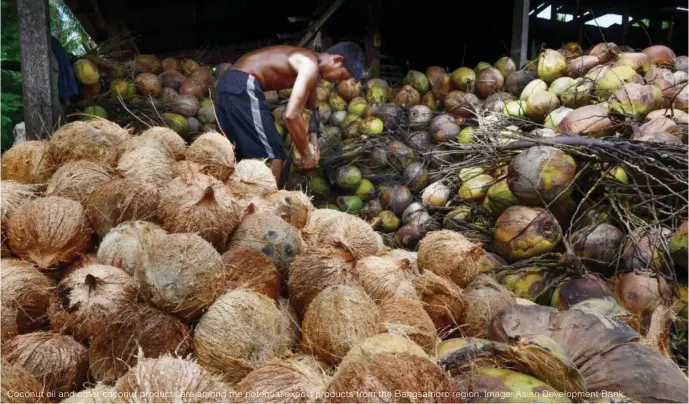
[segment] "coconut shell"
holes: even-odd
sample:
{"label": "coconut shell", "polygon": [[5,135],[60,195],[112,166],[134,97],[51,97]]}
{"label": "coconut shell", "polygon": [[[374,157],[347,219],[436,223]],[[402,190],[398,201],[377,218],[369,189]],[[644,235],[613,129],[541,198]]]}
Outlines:
{"label": "coconut shell", "polygon": [[39,141],[27,141],[13,146],[3,153],[2,158],[2,181],[15,181],[27,184],[40,184],[45,183],[50,179],[56,168],[49,152],[49,143],[43,140]]}
{"label": "coconut shell", "polygon": [[379,302],[394,296],[401,283],[405,281],[411,281],[415,275],[410,261],[405,259],[401,260],[397,260],[391,257],[370,256],[357,261],[354,271],[359,283],[374,301]]}
{"label": "coconut shell", "polygon": [[286,278],[286,268],[305,247],[298,230],[275,214],[260,213],[247,214],[231,236],[230,248],[241,245],[260,251],[270,259],[278,270],[282,278]]}
{"label": "coconut shell", "polygon": [[260,293],[277,300],[280,290],[280,279],[277,271],[271,260],[259,251],[245,246],[240,245],[230,249],[221,256],[226,267],[227,276],[228,290],[243,288],[258,293]]}
{"label": "coconut shell", "polygon": [[252,195],[261,197],[274,192],[278,191],[276,180],[270,168],[264,161],[255,159],[244,159],[236,164],[235,169],[229,180],[228,185],[231,191],[235,194],[245,196]]}
{"label": "coconut shell", "polygon": [[162,397],[169,401],[173,401],[183,396],[185,403],[215,403],[226,402],[232,391],[231,387],[220,381],[219,377],[194,361],[168,355],[153,359],[142,359],[115,383],[115,391],[125,397],[136,397],[136,401],[140,403],[160,403]]}
{"label": "coconut shell", "polygon": [[48,314],[54,331],[73,335],[75,339],[82,341],[94,336],[101,332],[114,315],[136,302],[138,287],[134,279],[119,268],[103,265],[94,264],[77,269],[59,283],[57,287],[57,297],[53,301]]}
{"label": "coconut shell", "polygon": [[20,365],[12,364],[3,359],[0,368],[1,393],[0,400],[4,403],[29,403],[50,402],[43,387],[43,384],[39,380]]}
{"label": "coconut shell", "polygon": [[88,377],[88,349],[70,337],[52,332],[40,332],[19,335],[2,344],[2,359],[8,363],[20,366],[43,383],[46,391],[55,395],[79,389]]}
{"label": "coconut shell", "polygon": [[114,122],[103,119],[94,119],[87,121],[76,121],[63,126],[53,133],[50,139],[50,157],[55,165],[60,166],[69,161],[80,160],[87,160],[100,163],[106,166],[114,166],[116,162],[116,156],[112,151],[111,147],[129,138],[129,133]]}
{"label": "coconut shell", "polygon": [[288,287],[290,299],[298,312],[304,313],[318,294],[330,286],[343,285],[348,285],[352,286],[357,284],[354,257],[349,253],[340,249],[326,248],[313,248],[297,256],[290,266],[288,280]]}
{"label": "coconut shell", "polygon": [[197,163],[204,167],[203,170],[204,174],[211,175],[222,181],[228,181],[235,168],[235,158],[234,147],[226,137],[217,132],[207,132],[197,138],[187,149],[185,153],[186,160]]}
{"label": "coconut shell", "polygon": [[74,200],[84,205],[89,195],[97,188],[112,179],[113,172],[109,168],[98,163],[86,160],[70,161],[59,168],[48,182],[46,193],[47,196],[58,196]]}
{"label": "coconut shell", "polygon": [[106,183],[94,190],[87,200],[86,205],[86,212],[92,227],[102,239],[114,227],[126,221],[145,220],[155,221],[159,198],[158,189],[152,184],[140,182],[125,178],[119,178]]}
{"label": "coconut shell", "polygon": [[196,233],[209,242],[220,251],[224,251],[228,238],[240,222],[240,207],[237,199],[232,196],[227,187],[214,177],[202,174],[198,174],[191,177],[177,177],[160,190],[159,214],[164,228],[171,233]]}
{"label": "coconut shell", "polygon": [[44,271],[60,264],[67,263],[74,259],[77,254],[84,253],[90,245],[91,239],[91,229],[86,218],[85,211],[79,203],[66,198],[50,196],[33,200],[20,206],[10,218],[8,225],[8,238],[10,247],[20,258],[34,262]]}
{"label": "coconut shell", "polygon": [[503,309],[512,305],[517,305],[515,298],[511,292],[503,286],[499,284],[489,277],[484,275],[479,275],[463,292],[463,296],[466,303],[461,319],[461,331],[465,336],[481,338],[485,337],[494,315]]}
{"label": "coconut shell", "polygon": [[289,342],[284,327],[283,315],[276,306],[273,300],[264,295],[243,289],[238,289],[221,296],[213,303],[201,318],[195,329],[193,342],[195,351],[200,363],[208,368],[223,373],[223,379],[229,383],[237,383],[253,370],[268,360],[277,358],[287,352]]}
{"label": "coconut shell", "polygon": [[302,347],[307,352],[312,352],[329,364],[335,365],[339,363],[351,347],[378,333],[380,329],[380,314],[379,309],[363,289],[353,286],[337,285],[328,287],[316,296],[305,313],[302,325]]}
{"label": "coconut shell", "polygon": [[170,154],[162,151],[158,148],[146,147],[140,147],[123,154],[119,159],[116,170],[124,177],[138,182],[147,183],[151,184],[157,187],[163,186],[172,180],[173,176],[172,169],[174,162]]}
{"label": "coconut shell", "polygon": [[184,157],[186,146],[184,139],[171,129],[163,127],[153,127],[141,133],[140,137],[145,138],[155,139],[160,141],[166,145],[166,149],[171,152],[175,160],[182,160]]}
{"label": "coconut shell", "polygon": [[301,403],[310,402],[326,389],[329,379],[323,370],[318,369],[315,358],[308,356],[298,356],[293,358],[272,360],[251,372],[234,387],[239,396],[231,401],[238,403]]}
{"label": "coconut shell", "polygon": [[61,403],[88,404],[104,404],[115,403],[116,396],[116,392],[113,386],[100,383],[95,386],[78,392],[67,398],[61,401]]}
{"label": "coconut shell", "polygon": [[357,217],[349,215],[345,215],[334,218],[324,225],[319,232],[317,239],[320,245],[332,246],[343,249],[351,253],[357,260],[369,256],[376,255],[378,250],[378,240],[371,226],[363,220]]}
{"label": "coconut shell", "polygon": [[169,353],[184,357],[191,352],[192,335],[190,329],[177,318],[149,305],[131,305],[113,314],[92,338],[89,347],[90,372],[95,380],[110,384],[114,383],[130,369],[137,364],[138,356],[141,351],[146,358],[155,358]]}
{"label": "coconut shell", "polygon": [[149,237],[163,236],[167,234],[162,228],[155,224],[143,221],[134,221],[130,222],[125,222],[115,227],[104,237],[99,246],[97,257],[98,262],[102,264],[116,267],[121,269],[130,276],[134,276],[143,270],[144,238]]}
{"label": "coconut shell", "polygon": [[424,269],[420,275],[413,279],[413,285],[419,298],[422,302],[424,308],[434,323],[437,330],[442,333],[449,333],[459,327],[460,321],[465,305],[462,291],[457,285],[446,278],[439,276],[428,270]]}
{"label": "coconut shell", "polygon": [[225,289],[225,267],[219,254],[212,245],[196,234],[180,233],[161,236],[144,238],[143,272],[137,275],[143,295],[160,308],[186,320],[192,320],[199,317],[202,313]]}
{"label": "coconut shell", "polygon": [[273,205],[280,216],[288,223],[298,229],[304,228],[308,221],[309,216],[315,209],[308,195],[300,191],[279,190],[264,197],[264,199]]}
{"label": "coconut shell", "polygon": [[393,296],[382,301],[380,307],[382,328],[388,333],[407,337],[423,348],[425,352],[432,356],[435,352],[435,348],[438,338],[435,325],[420,301],[403,297]]}
{"label": "coconut shell", "polygon": [[428,269],[438,275],[443,276],[451,280],[461,287],[463,287],[470,283],[478,273],[477,260],[483,255],[483,250],[477,245],[472,243],[459,233],[447,230],[429,232],[419,245],[418,256],[418,265],[422,268]]}
{"label": "coconut shell", "polygon": [[[47,319],[47,312],[52,296],[54,285],[48,277],[40,272],[36,266],[30,262],[13,259],[2,259],[0,267],[0,293],[3,311],[3,335],[9,337],[13,328],[19,333],[26,333],[34,331],[44,324]],[[6,335],[5,327],[6,323],[5,315],[9,316],[7,322],[9,328]]]}

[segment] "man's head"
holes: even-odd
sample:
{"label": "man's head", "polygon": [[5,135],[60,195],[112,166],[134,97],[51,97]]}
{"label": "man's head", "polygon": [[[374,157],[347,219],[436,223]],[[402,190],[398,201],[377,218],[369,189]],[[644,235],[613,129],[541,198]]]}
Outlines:
{"label": "man's head", "polygon": [[363,74],[364,60],[363,52],[360,46],[353,42],[341,42],[336,44],[323,53],[319,59],[319,69],[321,77],[328,81],[336,83],[346,80],[353,76],[356,80],[360,80]]}

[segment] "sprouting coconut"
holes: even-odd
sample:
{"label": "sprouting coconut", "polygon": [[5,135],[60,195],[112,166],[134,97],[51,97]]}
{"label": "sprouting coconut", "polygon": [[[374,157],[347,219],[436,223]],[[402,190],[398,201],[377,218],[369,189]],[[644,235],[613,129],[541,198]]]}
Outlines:
{"label": "sprouting coconut", "polygon": [[496,223],[494,233],[497,252],[504,258],[511,262],[536,256],[553,250],[561,240],[562,231],[554,216],[543,208],[521,206],[517,205],[508,208],[501,214]]}
{"label": "sprouting coconut", "polygon": [[423,305],[419,300],[396,296],[393,296],[382,301],[380,305],[381,321],[383,327],[389,334],[405,336],[409,338],[421,347],[430,355],[434,353],[437,340],[437,335],[436,328],[431,318],[425,310]]}
{"label": "sprouting coconut", "polygon": [[461,287],[468,285],[478,273],[476,262],[483,253],[482,249],[477,245],[472,243],[459,233],[452,231],[443,230],[430,232],[419,244],[418,261],[418,265],[422,268],[428,269],[438,275],[443,276],[451,280]]}
{"label": "sprouting coconut", "polygon": [[2,359],[8,363],[22,367],[43,384],[46,392],[56,397],[61,393],[66,393],[80,388],[87,379],[88,373],[88,349],[70,337],[52,332],[37,331],[32,333],[19,335],[11,339],[3,344]]}
{"label": "sprouting coconut", "polygon": [[152,237],[163,236],[168,233],[157,225],[150,222],[142,221],[132,221],[130,222],[125,222],[113,228],[101,241],[97,254],[97,261],[102,264],[116,267],[121,269],[129,275],[134,277],[143,271],[143,259],[145,240],[146,237]]}
{"label": "sprouting coconut", "polygon": [[450,332],[455,329],[460,325],[460,320],[465,304],[461,289],[457,285],[446,278],[437,275],[427,270],[423,270],[420,276],[413,279],[413,285],[419,298],[422,302],[424,308],[434,323],[437,330],[442,333]]}
{"label": "sprouting coconut", "polygon": [[2,181],[15,181],[27,184],[39,184],[46,183],[54,173],[56,168],[49,152],[49,142],[42,140],[30,140],[13,146],[3,153],[2,158]]}
{"label": "sprouting coconut", "polygon": [[127,306],[110,317],[106,323],[102,323],[97,332],[93,334],[90,342],[89,351],[90,372],[95,380],[110,384],[114,383],[132,367],[136,366],[140,351],[147,358],[156,358],[168,353],[184,356],[191,352],[192,335],[188,327],[175,317],[149,305],[142,304]]}
{"label": "sprouting coconut", "polygon": [[135,303],[138,293],[138,286],[133,278],[118,268],[105,265],[94,264],[85,266],[74,271],[57,285],[57,298],[53,301],[48,313],[53,330],[72,335],[78,340],[86,340],[100,332],[103,327],[110,322],[111,317],[128,306]]}
{"label": "sprouting coconut", "polygon": [[242,288],[250,290],[257,293],[260,293],[277,300],[280,290],[280,279],[277,271],[271,260],[259,251],[248,247],[239,245],[230,249],[222,255],[227,274],[227,278],[228,290],[232,290]]}
{"label": "sprouting coconut", "polygon": [[576,171],[576,163],[572,157],[556,148],[548,146],[533,146],[514,157],[510,163],[508,173],[508,184],[513,194],[524,203],[532,205],[542,205],[558,200],[562,200],[570,196],[572,191],[572,184]]}
{"label": "sprouting coconut", "polygon": [[204,174],[198,174],[190,177],[177,177],[161,189],[158,213],[164,228],[171,233],[196,233],[209,242],[220,251],[224,251],[229,236],[240,223],[241,215],[240,204],[225,185],[215,178]]}
{"label": "sprouting coconut", "polygon": [[211,175],[222,181],[228,181],[235,168],[235,158],[234,147],[226,137],[217,132],[207,132],[197,138],[187,149],[185,153],[185,159],[197,163],[203,166],[204,173]]}
{"label": "sprouting coconut", "polygon": [[47,320],[47,313],[53,293],[54,284],[48,277],[40,272],[37,267],[30,262],[12,259],[2,259],[0,267],[0,295],[2,303],[3,336],[13,328],[18,333],[25,333],[35,331]]}
{"label": "sprouting coconut", "polygon": [[98,163],[86,160],[70,161],[59,168],[48,182],[46,192],[46,196],[58,196],[74,200],[84,204],[91,193],[97,188],[112,179],[112,172],[109,168]]}
{"label": "sprouting coconut", "polygon": [[277,191],[277,184],[270,168],[266,163],[260,160],[252,159],[245,159],[236,164],[235,169],[229,180],[228,184],[231,191],[236,194],[244,196],[247,195],[266,196],[266,195]]}
{"label": "sprouting coconut", "polygon": [[[363,289],[354,286],[339,285],[328,287],[317,295],[305,313],[302,325],[302,347],[308,352],[312,352],[328,363],[334,365],[338,364],[351,348],[365,339],[378,333],[380,325],[380,314],[379,309]],[[328,327],[322,326],[328,323]]]}
{"label": "sprouting coconut", "polygon": [[273,300],[263,295],[243,289],[237,289],[221,296],[213,303],[199,321],[195,329],[193,342],[195,352],[201,364],[208,368],[222,373],[223,379],[229,383],[236,383],[266,361],[279,357],[288,351],[288,337],[285,332],[282,314]]}
{"label": "sprouting coconut", "polygon": [[49,402],[46,396],[43,383],[37,378],[26,370],[20,365],[12,364],[3,359],[0,368],[0,380],[2,384],[0,399],[3,403],[32,403]]}
{"label": "sprouting coconut", "polygon": [[115,123],[104,119],[95,119],[87,121],[77,121],[66,124],[53,133],[50,140],[50,158],[55,165],[60,166],[69,161],[80,160],[87,160],[97,162],[107,166],[113,166],[116,162],[116,156],[112,149],[113,146],[129,138],[129,132]]}
{"label": "sprouting coconut", "polygon": [[488,276],[484,275],[479,275],[474,280],[463,292],[463,296],[465,303],[464,309],[462,313],[460,330],[465,336],[481,338],[485,337],[494,315],[504,308],[517,304],[515,298],[511,292]]}
{"label": "sprouting coconut", "polygon": [[84,209],[78,202],[66,198],[50,196],[36,199],[20,206],[10,218],[8,225],[8,239],[10,247],[20,258],[32,261],[45,270],[70,261],[78,254],[85,252],[91,243],[91,229],[88,223]]}
{"label": "sprouting coconut", "polygon": [[176,161],[184,158],[186,147],[184,139],[171,129],[163,127],[153,127],[141,133],[140,137],[144,138],[157,139],[164,143],[171,152]]}

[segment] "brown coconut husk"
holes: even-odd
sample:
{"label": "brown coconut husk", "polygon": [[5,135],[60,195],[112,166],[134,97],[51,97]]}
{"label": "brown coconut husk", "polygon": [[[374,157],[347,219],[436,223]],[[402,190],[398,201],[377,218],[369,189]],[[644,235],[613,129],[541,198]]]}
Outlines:
{"label": "brown coconut husk", "polygon": [[228,186],[233,193],[244,196],[253,195],[262,197],[275,192],[278,190],[276,181],[269,166],[264,161],[255,159],[245,159],[235,164],[235,169],[228,181]]}
{"label": "brown coconut husk", "polygon": [[197,163],[186,160],[181,160],[172,165],[173,177],[186,176],[192,176],[196,174],[201,174],[204,167]]}
{"label": "brown coconut husk", "polygon": [[443,276],[451,280],[461,287],[464,287],[472,281],[478,273],[477,261],[482,256],[483,251],[478,245],[474,244],[457,232],[446,230],[429,232],[419,245],[418,256],[418,265],[423,268],[431,271],[438,275]]}
{"label": "brown coconut husk", "polygon": [[670,332],[676,317],[671,306],[666,304],[661,304],[654,309],[650,314],[646,314],[643,323],[644,328],[642,331],[644,336],[640,342],[643,345],[651,347],[655,349],[667,358],[671,358],[670,345]]}
{"label": "brown coconut husk", "polygon": [[286,278],[286,272],[288,267],[299,253],[303,251],[305,247],[304,243],[298,230],[276,215],[266,213],[254,212],[254,207],[250,205],[248,214],[244,217],[231,236],[230,248],[240,245],[259,250],[270,259],[279,271],[282,279]]}
{"label": "brown coconut husk", "polygon": [[166,143],[160,139],[149,137],[137,136],[133,136],[115,146],[115,153],[117,153],[117,160],[118,162],[123,155],[129,152],[146,147],[156,149],[161,152],[167,157],[174,160],[174,155],[172,151]]}
{"label": "brown coconut husk", "polygon": [[359,287],[340,285],[328,287],[317,295],[310,305],[304,316],[302,327],[302,349],[306,352],[311,353],[332,365],[338,364],[346,354],[350,348],[367,338],[377,334],[380,329],[380,312],[374,301]]}
{"label": "brown coconut husk", "polygon": [[410,262],[406,259],[398,260],[388,257],[370,256],[357,261],[354,271],[359,283],[369,295],[377,302],[394,296],[402,281],[411,281],[415,276]]}
{"label": "brown coconut husk", "polygon": [[28,141],[15,145],[2,154],[2,181],[15,181],[27,184],[42,184],[47,182],[53,174],[57,168],[51,158],[49,151],[49,142],[42,140]]}
{"label": "brown coconut husk", "polygon": [[463,402],[459,388],[451,378],[439,367],[426,358],[403,352],[394,352],[360,357],[359,360],[347,362],[347,366],[341,366],[334,376],[326,391],[329,395],[328,402],[348,403],[355,402],[371,403],[378,402]]}
{"label": "brown coconut husk", "polygon": [[264,295],[239,288],[218,298],[201,318],[195,329],[193,342],[195,351],[200,363],[209,369],[222,373],[224,381],[234,384],[268,360],[277,358],[287,353],[289,341],[285,333],[283,316],[273,300]]}
{"label": "brown coconut husk", "polygon": [[17,333],[28,333],[36,330],[46,322],[48,309],[53,295],[54,283],[45,275],[41,273],[35,265],[30,262],[13,259],[2,259],[0,265],[0,293],[3,315],[8,314],[8,320],[3,319],[3,329],[6,322],[14,321],[14,326],[8,325],[8,333],[14,328]]}
{"label": "brown coconut husk", "polygon": [[343,367],[347,367],[350,363],[359,361],[374,355],[385,354],[393,354],[402,353],[411,355],[426,359],[431,362],[435,360],[429,356],[420,346],[407,337],[402,335],[383,332],[365,339],[351,348],[338,366],[338,368]]}
{"label": "brown coconut husk", "polygon": [[311,303],[320,292],[331,286],[340,285],[357,285],[357,276],[355,270],[356,261],[350,253],[334,248],[310,249],[297,256],[290,266],[287,282],[290,299],[297,311],[303,314]]}
{"label": "brown coconut husk", "polygon": [[3,359],[0,367],[1,399],[2,403],[29,403],[50,402],[44,390],[43,385],[37,378],[27,371],[21,366],[7,362]]}
{"label": "brown coconut husk", "polygon": [[296,228],[301,229],[305,227],[308,221],[310,213],[315,210],[309,196],[300,191],[279,190],[279,191],[266,195],[264,199],[273,205],[277,211],[279,216]]}
{"label": "brown coconut husk", "polygon": [[411,266],[411,270],[415,275],[419,275],[418,260],[418,252],[412,251],[396,248],[385,252],[384,255],[393,258],[397,260],[407,260]]}
{"label": "brown coconut husk", "polygon": [[2,181],[0,186],[2,190],[0,194],[0,210],[1,214],[0,219],[0,228],[2,226],[3,234],[6,229],[7,221],[14,212],[23,204],[37,197],[39,191],[37,186],[29,184],[25,184],[14,181]]}
{"label": "brown coconut husk", "polygon": [[88,121],[74,121],[63,126],[53,133],[50,139],[50,156],[55,165],[60,166],[69,161],[80,160],[87,160],[97,162],[107,166],[115,166],[117,156],[113,151],[112,146],[129,139],[129,132],[110,120],[96,118]]}
{"label": "brown coconut husk", "polygon": [[123,154],[118,161],[116,169],[121,176],[137,181],[152,184],[158,187],[166,186],[173,178],[172,165],[175,163],[170,154],[162,151],[158,148],[148,147],[143,146],[129,151]]}
{"label": "brown coconut husk", "polygon": [[548,327],[551,321],[556,315],[557,311],[550,307],[538,305],[523,305],[520,304],[507,307],[494,315],[486,334],[486,338],[494,341],[507,342],[518,338],[523,335],[549,335]]}
{"label": "brown coconut husk", "polygon": [[220,255],[211,244],[196,234],[180,233],[144,238],[143,272],[136,274],[144,296],[158,307],[183,319],[190,321],[198,318],[225,289],[225,267]]}
{"label": "brown coconut husk", "polygon": [[189,146],[185,152],[185,159],[199,164],[204,167],[202,173],[211,175],[224,182],[229,180],[235,168],[235,158],[234,147],[226,137],[217,132],[207,132],[200,136]]}
{"label": "brown coconut husk", "polygon": [[45,194],[48,196],[59,196],[77,201],[84,205],[90,194],[97,188],[113,178],[113,172],[107,167],[95,162],[83,160],[69,162],[58,169],[48,182]]}
{"label": "brown coconut husk", "polygon": [[161,141],[172,154],[175,160],[183,160],[186,149],[186,144],[183,138],[173,130],[166,127],[153,127],[141,133],[140,137],[146,139],[153,139]]}
{"label": "brown coconut husk", "polygon": [[[309,361],[310,356],[302,356],[293,358],[271,360],[250,373],[234,386],[238,396],[231,402],[242,403],[303,403],[310,402],[326,389],[329,379],[325,373],[312,365]],[[312,358],[310,362],[315,362]]]}
{"label": "brown coconut husk", "polygon": [[85,254],[81,254],[61,272],[59,280],[65,279],[67,277],[76,270],[92,264],[99,264],[96,253],[89,253]]}
{"label": "brown coconut husk", "polygon": [[485,337],[494,315],[503,309],[512,305],[517,305],[514,295],[507,289],[488,276],[484,275],[479,275],[463,292],[463,297],[466,303],[461,318],[461,331],[465,336],[481,338]]}
{"label": "brown coconut husk", "polygon": [[159,199],[159,191],[153,184],[145,183],[125,178],[117,178],[97,188],[88,198],[86,204],[87,214],[92,227],[102,238],[109,233],[112,228],[124,222],[140,220],[157,221],[157,211]]}
{"label": "brown coconut husk", "polygon": [[581,310],[586,312],[591,311],[596,312],[606,317],[628,325],[638,332],[640,329],[640,319],[633,314],[622,307],[614,300],[603,298],[593,298],[591,299],[587,299],[572,306],[573,309]]}
{"label": "brown coconut husk", "polygon": [[190,360],[165,355],[155,359],[148,358],[139,360],[136,366],[131,369],[116,382],[115,389],[118,394],[128,394],[123,397],[136,397],[136,401],[140,403],[174,403],[179,401],[179,397],[184,397],[185,403],[214,403],[226,402],[232,391],[231,387],[222,382],[219,377],[195,362]]}
{"label": "brown coconut husk", "polygon": [[58,394],[80,389],[87,378],[88,372],[88,349],[70,337],[52,332],[37,331],[32,333],[19,335],[4,343],[2,347],[2,358],[9,363],[20,366],[44,384],[46,392],[51,392],[56,398]]}
{"label": "brown coconut husk", "polygon": [[69,397],[61,401],[61,403],[88,404],[107,404],[116,402],[116,391],[114,387],[106,384],[99,383],[93,387],[76,392]]}
{"label": "brown coconut husk", "polygon": [[261,293],[274,299],[278,298],[280,290],[280,279],[277,271],[271,260],[264,255],[260,251],[241,245],[230,249],[221,256],[226,267],[228,290],[243,288],[257,293]]}
{"label": "brown coconut husk", "polygon": [[167,232],[157,225],[150,222],[142,221],[133,221],[129,222],[125,222],[115,227],[104,237],[99,246],[97,254],[97,261],[102,264],[116,267],[121,269],[129,275],[135,277],[143,271],[144,238],[149,237],[165,236]]}
{"label": "brown coconut husk", "polygon": [[278,308],[282,314],[283,326],[288,342],[288,346],[290,350],[294,350],[297,346],[301,338],[301,323],[302,321],[300,315],[298,314],[290,300],[286,298],[281,297],[277,299],[277,304]]}
{"label": "brown coconut husk", "polygon": [[440,334],[451,333],[459,327],[461,317],[465,306],[465,302],[462,291],[457,285],[446,278],[437,275],[429,271],[424,269],[419,277],[413,278],[413,285],[426,311],[431,318],[436,328]]}
{"label": "brown coconut husk", "polygon": [[370,256],[377,255],[379,248],[378,239],[375,232],[367,222],[355,216],[349,215],[334,218],[323,225],[317,238],[318,244],[340,248],[351,253],[357,259],[361,259]]}
{"label": "brown coconut husk", "polygon": [[198,174],[188,177],[177,177],[161,189],[158,213],[164,228],[171,233],[196,233],[209,242],[220,251],[225,251],[226,244],[230,235],[240,223],[241,213],[239,204],[225,185],[215,178],[204,174]]}
{"label": "brown coconut husk", "polygon": [[8,229],[8,239],[10,247],[20,258],[32,261],[44,270],[53,268],[60,264],[67,263],[75,259],[77,254],[84,253],[88,248],[91,242],[91,228],[88,223],[84,208],[77,202],[66,198],[50,196],[33,200],[19,207],[10,218]]}
{"label": "brown coconut husk", "polygon": [[429,355],[433,355],[438,338],[435,326],[431,318],[424,309],[423,305],[420,301],[403,297],[394,296],[384,300],[380,304],[380,308],[382,329],[391,334],[404,336],[410,339],[424,349]]}
{"label": "brown coconut husk", "polygon": [[53,330],[59,332],[72,335],[78,340],[82,341],[94,336],[110,321],[111,317],[130,305],[135,304],[138,293],[138,286],[133,278],[118,268],[105,265],[94,264],[76,270],[60,282],[57,287],[57,296],[53,300],[48,314]]}
{"label": "brown coconut husk", "polygon": [[248,196],[250,197],[240,199],[239,202],[243,212],[242,218],[255,213],[269,214],[271,215],[280,216],[280,213],[276,205],[259,196]]}
{"label": "brown coconut husk", "polygon": [[307,245],[312,246],[316,245],[318,241],[318,236],[322,228],[331,220],[339,217],[343,217],[348,214],[343,212],[331,209],[315,209],[309,216],[306,224],[302,230],[302,234]]}
{"label": "brown coconut husk", "polygon": [[138,353],[142,352],[146,358],[155,358],[168,353],[184,357],[192,351],[192,334],[189,328],[175,317],[149,305],[141,305],[130,305],[115,313],[106,324],[102,324],[98,333],[94,333],[89,348],[90,372],[94,379],[100,382],[112,384],[132,367],[136,365],[139,358]]}
{"label": "brown coconut husk", "polygon": [[4,304],[0,304],[0,342],[4,343],[6,341],[19,334],[17,322],[18,310],[16,306],[8,306]]}

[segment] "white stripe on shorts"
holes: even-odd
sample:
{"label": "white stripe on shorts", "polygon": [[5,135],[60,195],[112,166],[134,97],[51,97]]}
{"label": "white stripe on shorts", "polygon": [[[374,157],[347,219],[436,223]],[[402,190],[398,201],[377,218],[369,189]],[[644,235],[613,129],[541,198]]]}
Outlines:
{"label": "white stripe on shorts", "polygon": [[259,103],[255,93],[255,78],[249,74],[247,84],[247,88],[251,103],[251,107],[254,126],[259,136],[259,138],[267,153],[269,158],[276,158],[272,148],[269,143],[263,127]]}

